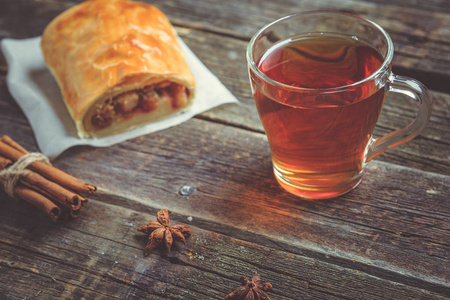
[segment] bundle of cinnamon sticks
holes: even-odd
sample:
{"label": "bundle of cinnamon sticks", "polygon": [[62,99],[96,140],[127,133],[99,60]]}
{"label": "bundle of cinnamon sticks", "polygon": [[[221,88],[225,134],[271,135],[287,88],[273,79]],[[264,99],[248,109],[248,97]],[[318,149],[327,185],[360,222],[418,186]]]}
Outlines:
{"label": "bundle of cinnamon sticks", "polygon": [[[88,199],[81,195],[91,194],[95,192],[98,187],[86,183],[42,161],[35,161],[26,168],[26,174],[21,177],[13,189],[15,198],[20,198],[36,206],[50,217],[54,222],[59,221],[64,219],[77,217],[81,208],[87,204]],[[7,170],[18,160],[29,152],[16,142],[7,136],[3,136],[0,140],[0,171]]]}

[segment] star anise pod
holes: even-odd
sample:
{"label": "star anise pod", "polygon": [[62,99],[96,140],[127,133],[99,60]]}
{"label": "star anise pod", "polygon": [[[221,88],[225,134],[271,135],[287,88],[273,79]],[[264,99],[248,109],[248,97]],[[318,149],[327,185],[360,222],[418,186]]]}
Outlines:
{"label": "star anise pod", "polygon": [[188,227],[181,225],[176,225],[169,227],[169,214],[171,211],[167,209],[161,209],[157,214],[157,221],[153,221],[145,225],[139,226],[137,230],[144,233],[149,234],[149,240],[145,248],[145,256],[147,256],[152,250],[156,248],[164,241],[164,245],[169,253],[174,240],[183,242],[185,245],[185,237],[191,236],[191,231]]}
{"label": "star anise pod", "polygon": [[254,274],[251,280],[248,280],[247,277],[243,276],[240,278],[241,286],[235,289],[235,291],[229,294],[225,298],[225,300],[270,300],[270,299],[266,292],[272,291],[272,286],[270,283],[266,283],[262,284],[260,281],[260,274]]}

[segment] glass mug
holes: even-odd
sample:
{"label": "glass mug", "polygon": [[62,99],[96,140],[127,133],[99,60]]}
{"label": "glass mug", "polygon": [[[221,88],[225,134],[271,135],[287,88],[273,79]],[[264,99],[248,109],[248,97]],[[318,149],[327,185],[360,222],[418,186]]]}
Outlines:
{"label": "glass mug", "polygon": [[[414,79],[392,74],[393,44],[389,36],[379,25],[360,17],[345,13],[326,11],[311,11],[283,17],[262,28],[250,41],[246,52],[253,97],[270,146],[275,177],[282,187],[289,192],[307,199],[320,199],[336,197],[352,190],[361,182],[364,168],[371,159],[388,149],[411,140],[421,132],[431,116],[432,100],[426,86]],[[413,99],[418,104],[418,115],[409,125],[377,139],[372,138],[372,134],[382,108],[386,92],[402,93]]]}

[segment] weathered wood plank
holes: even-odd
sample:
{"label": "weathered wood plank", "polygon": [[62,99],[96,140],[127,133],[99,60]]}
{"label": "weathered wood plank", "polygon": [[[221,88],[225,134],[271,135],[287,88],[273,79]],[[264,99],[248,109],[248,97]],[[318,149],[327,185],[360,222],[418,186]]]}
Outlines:
{"label": "weathered wood plank", "polygon": [[[235,95],[241,103],[230,105],[225,105],[202,114],[201,117],[212,121],[223,122],[235,126],[263,132],[262,127],[251,94],[246,65],[245,56],[237,54],[245,52],[246,42],[194,30],[186,30],[180,29],[179,33],[193,50],[203,61]],[[435,107],[431,120],[426,129],[421,136],[410,142],[390,150],[380,155],[377,159],[385,161],[443,174],[450,174],[450,155],[448,155],[448,142],[450,138],[450,94],[433,92]],[[416,108],[413,102],[398,95],[392,94],[387,97],[384,109],[375,132],[376,137],[404,126],[415,117]],[[17,120],[16,116],[7,113],[3,122],[10,124],[11,120]],[[11,99],[3,82],[2,94],[6,94],[3,98]],[[209,53],[215,53],[214,57]],[[227,68],[222,67],[225,63]]]}
{"label": "weathered wood plank", "polygon": [[[405,75],[417,77],[432,89],[449,92],[450,88],[447,83],[450,79],[450,60],[447,54],[450,49],[450,32],[445,29],[450,27],[450,19],[447,14],[441,12],[434,12],[415,5],[404,6],[393,4],[383,4],[382,9],[370,1],[358,1],[354,0],[340,1],[317,1],[311,0],[299,2],[294,0],[287,0],[272,2],[265,2],[263,6],[257,0],[252,3],[237,1],[228,1],[226,7],[219,5],[220,1],[215,0],[207,1],[180,1],[174,2],[158,1],[154,2],[166,12],[174,23],[178,25],[221,33],[247,40],[260,28],[271,21],[285,15],[291,14],[295,12],[322,9],[343,11],[361,15],[377,23],[386,29],[392,37],[395,46],[394,71],[403,72],[407,71]],[[444,2],[437,3],[444,11],[449,9],[448,5]]]}
{"label": "weathered wood plank", "polygon": [[[425,132],[413,141],[384,153],[368,166],[362,185],[349,194],[330,201],[306,202],[284,192],[277,185],[272,175],[269,150],[250,94],[244,53],[248,39],[257,29],[270,20],[291,12],[294,5],[298,10],[329,8],[362,14],[386,27],[392,35],[398,51],[394,65],[395,69],[417,77],[436,90],[445,91],[449,76],[449,20],[446,3],[439,0],[413,4],[414,0],[398,0],[395,5],[384,0],[348,1],[293,1],[265,2],[263,7],[259,1],[228,1],[226,6],[218,0],[187,1],[154,1],[177,26],[177,31],[194,51],[240,100],[239,104],[217,108],[179,126],[107,148],[76,147],[65,153],[53,163],[76,176],[99,185],[101,189],[79,219],[58,225],[51,224],[37,211],[25,203],[5,201],[6,196],[0,192],[0,295],[13,299],[35,298],[50,299],[71,298],[106,299],[221,299],[237,285],[238,276],[261,272],[263,281],[270,281],[274,286],[273,299],[450,299],[449,255],[450,159],[448,151],[450,120],[450,93],[434,92],[435,112]],[[39,35],[50,19],[78,1],[26,1],[0,0],[0,37],[24,38]],[[146,239],[135,227],[154,218],[155,212],[164,207],[173,209],[173,223],[187,223],[195,230],[186,247],[173,251],[169,257],[162,257],[156,252],[145,258],[142,254]],[[26,118],[8,93],[5,83],[6,65],[0,54],[0,133],[10,135],[32,151],[38,150]],[[414,106],[402,97],[393,97],[387,101],[375,135],[381,135],[406,124],[415,114]],[[183,185],[195,186],[195,192],[187,198],[177,193]],[[385,10],[376,9],[381,2]]]}
{"label": "weathered wood plank", "polygon": [[[201,114],[211,120],[215,120],[257,131],[263,132],[251,94],[248,78],[246,63],[244,55],[239,56],[238,53],[245,53],[246,42],[230,38],[221,37],[214,34],[199,32],[195,30],[179,30],[180,34],[191,48],[202,60],[236,96],[241,102],[235,105],[226,105]],[[450,95],[445,93],[432,92],[434,103],[434,109],[431,119],[424,132],[416,139],[408,143],[392,149],[380,155],[376,159],[444,174],[450,174],[450,156],[448,152],[448,141],[450,141]],[[378,137],[407,125],[411,121],[415,118],[417,111],[416,104],[408,98],[398,94],[390,93],[387,97],[374,135]],[[217,54],[211,57],[210,53]]]}
{"label": "weathered wood plank", "polygon": [[[448,240],[448,204],[443,200],[448,198],[448,177],[411,170],[392,167],[376,162],[369,167],[365,182],[356,191],[335,201],[311,203],[301,201],[280,191],[271,174],[269,153],[264,135],[215,124],[199,120],[192,120],[178,127],[106,149],[76,148],[69,151],[56,161],[57,165],[88,181],[97,183],[108,191],[156,207],[168,206],[198,218],[232,227],[240,228],[257,234],[281,237],[282,241],[301,247],[311,255],[332,255],[335,259],[384,261],[380,267],[368,267],[371,272],[381,272],[377,269],[392,268],[391,272],[396,273],[405,270],[433,276],[445,274],[445,263],[435,262],[448,259],[448,246],[441,242]],[[178,195],[178,189],[185,184],[196,186],[196,192],[187,199]],[[415,186],[404,186],[405,182],[417,181]],[[25,140],[24,145],[29,146],[32,142]],[[392,199],[392,203],[386,203],[386,199]],[[410,263],[418,260],[421,264]],[[286,234],[287,229],[292,235]],[[247,239],[248,234],[242,233]]]}
{"label": "weathered wood plank", "polygon": [[[264,135],[215,124],[199,120],[193,120],[174,128],[112,147],[104,149],[76,148],[70,150],[55,161],[56,165],[89,182],[95,183],[113,195],[121,195],[150,206],[160,207],[167,206],[186,214],[271,237],[277,237],[288,243],[308,248],[312,251],[343,256],[348,255],[353,259],[383,261],[383,266],[403,269],[426,276],[448,277],[445,261],[448,257],[448,219],[449,177],[417,171],[413,169],[392,166],[375,161],[369,166],[363,184],[353,192],[336,200],[312,202],[305,202],[280,190],[272,176],[269,149]],[[182,185],[193,185],[197,191],[188,198],[181,197],[177,192]],[[412,264],[414,260],[422,262]]]}
{"label": "weathered wood plank", "polygon": [[[260,271],[263,281],[270,281],[274,286],[273,299],[280,299],[444,299],[448,289],[442,286],[414,287],[414,280],[405,283],[384,279],[356,269],[330,263],[326,257],[318,258],[307,257],[290,245],[280,240],[266,239],[268,246],[262,246],[239,239],[229,237],[196,227],[196,223],[208,225],[208,221],[194,218],[190,225],[194,230],[194,235],[188,239],[186,247],[179,247],[165,258],[156,251],[147,257],[143,257],[143,248],[146,242],[144,236],[136,231],[138,225],[154,218],[155,209],[147,206],[144,210],[134,210],[93,200],[80,218],[60,225],[49,224],[25,204],[1,201],[0,226],[2,230],[0,245],[1,256],[0,267],[0,288],[9,299],[20,299],[34,296],[44,299],[77,298],[102,299],[106,297],[114,299],[136,299],[140,298],[163,299],[221,299],[238,284],[237,280],[240,275],[249,275]],[[173,223],[188,223],[186,215],[181,215],[174,211]]]}
{"label": "weathered wood plank", "polygon": [[[262,128],[251,97],[244,53],[247,42],[211,33],[188,29],[178,28],[180,34],[194,51],[205,63],[242,102],[236,105],[226,105],[203,114],[202,117],[221,122],[225,122],[241,127],[262,132]],[[450,137],[450,120],[449,111],[450,95],[439,93],[433,93],[437,107],[427,128],[421,136],[413,141],[384,153],[377,158],[381,160],[444,174],[450,174],[450,157],[447,150]],[[27,37],[39,34],[38,27],[42,30],[46,23],[43,19],[50,19],[68,6],[70,2],[64,2],[45,1],[31,3],[32,10],[40,9],[39,20],[23,22],[20,18],[5,22],[9,25],[4,32],[13,37]],[[401,97],[396,96],[386,101],[385,112],[381,116],[375,135],[379,136],[400,127],[400,124],[406,125],[408,121],[414,117],[415,113],[414,104],[404,100],[400,101]],[[179,3],[174,8],[165,2],[157,4],[168,10],[168,14],[176,16],[187,4]],[[14,15],[14,11],[20,8],[20,1],[8,6],[10,15]],[[191,3],[197,13],[197,6],[210,5],[207,1],[195,4]],[[226,20],[231,13],[226,11],[222,13],[222,21]],[[239,3],[233,3],[227,10],[234,10]],[[191,14],[187,14],[185,22],[190,22]],[[392,115],[391,111],[400,115]],[[217,7],[212,5],[212,11]],[[205,21],[207,26],[213,26]],[[34,18],[30,15],[25,17]],[[253,23],[246,26],[253,26]],[[36,19],[38,14],[34,14]]]}
{"label": "weathered wood plank", "polygon": [[[206,0],[200,1],[185,0],[181,1],[146,1],[161,8],[176,25],[224,34],[248,41],[253,34],[264,25],[277,18],[294,12],[321,9],[327,9],[351,12],[368,18],[378,23],[391,34],[396,48],[396,55],[394,59],[394,71],[418,78],[431,88],[440,91],[450,92],[450,88],[447,83],[450,79],[450,59],[448,55],[450,48],[450,34],[447,29],[450,25],[450,19],[447,14],[449,7],[447,1],[434,1],[434,6],[424,2],[420,5],[415,1],[407,0],[408,5],[386,3],[382,2],[382,8],[372,1],[347,0],[343,1],[321,1],[309,0],[300,2],[293,0],[281,0],[274,2],[265,2],[263,6],[259,1],[228,1],[225,7],[220,0]],[[58,14],[69,7],[81,1],[56,1],[52,0],[38,1],[12,0],[2,0],[4,9],[0,12],[0,16],[4,25],[0,37],[24,38],[40,35],[47,23]],[[26,11],[23,6],[27,7]]]}
{"label": "weathered wood plank", "polygon": [[[332,248],[338,244],[344,254],[350,250],[354,253],[373,260],[379,255],[391,264],[425,274],[443,273],[442,264],[434,265],[433,254],[443,260],[448,249],[441,242],[448,239],[448,227],[441,227],[448,216],[440,215],[449,211],[448,204],[443,201],[448,196],[448,177],[430,174],[403,168],[389,167],[375,161],[369,166],[365,182],[355,192],[343,197],[345,205],[338,201],[327,202],[324,207],[320,202],[312,204],[300,202],[297,198],[283,193],[276,184],[271,171],[270,156],[265,136],[261,133],[238,129],[200,120],[193,120],[174,128],[105,149],[96,149],[85,147],[70,150],[55,162],[78,177],[98,184],[112,193],[129,197],[137,201],[148,195],[149,199],[143,200],[150,205],[156,205],[152,199],[165,199],[180,210],[187,204],[188,213],[193,214],[198,206],[210,211],[207,220],[224,220],[224,225],[232,226],[234,221],[245,222],[234,226],[250,228],[253,222],[260,225],[259,234],[281,215],[287,215],[286,224],[270,234],[285,236],[284,229],[296,228],[298,224],[308,225],[299,237],[309,241],[314,245],[321,245]],[[15,137],[31,151],[37,149],[25,121],[16,126],[10,126],[18,119],[23,119],[14,101],[0,102],[8,113],[0,118],[1,128],[7,128],[4,133]],[[193,201],[179,202],[178,189],[184,185],[196,186],[199,197],[190,197]],[[414,249],[414,257],[425,263],[408,265],[409,261],[395,261],[397,255],[401,257],[403,247]],[[379,240],[372,247],[364,243],[353,250],[351,245],[361,235]],[[260,215],[247,214],[253,210],[257,211],[264,207],[268,210]],[[250,205],[232,215],[229,209],[242,209],[242,201]],[[429,244],[433,245],[430,256],[426,255]],[[395,250],[390,249],[396,244],[403,246]],[[396,201],[392,207],[385,199]],[[413,224],[398,223],[399,219]],[[349,232],[356,225],[356,232]],[[319,240],[326,235],[326,241]],[[272,217],[266,219],[265,213]],[[406,158],[407,163],[412,159]],[[431,236],[431,240],[424,237]]]}
{"label": "weathered wood plank", "polygon": [[370,0],[367,2],[371,2],[375,4],[381,8],[379,9],[383,9],[384,5],[393,5],[402,7],[406,7],[428,11],[439,12],[443,12],[450,13],[450,6],[447,0],[398,0],[394,1],[384,0]]}

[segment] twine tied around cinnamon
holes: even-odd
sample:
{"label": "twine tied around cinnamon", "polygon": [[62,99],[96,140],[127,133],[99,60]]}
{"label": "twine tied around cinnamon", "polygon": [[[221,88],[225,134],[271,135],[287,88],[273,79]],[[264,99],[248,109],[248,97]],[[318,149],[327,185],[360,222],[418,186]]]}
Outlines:
{"label": "twine tied around cinnamon", "polygon": [[46,156],[41,153],[37,152],[32,152],[25,154],[21,157],[14,163],[8,168],[0,171],[0,183],[3,187],[4,191],[12,198],[16,199],[14,189],[18,181],[23,177],[29,174],[30,171],[25,169],[30,165],[35,162],[40,161],[45,163],[51,165],[50,161]]}
{"label": "twine tied around cinnamon", "polygon": [[77,218],[81,208],[87,204],[88,199],[81,194],[93,194],[97,189],[96,185],[89,184],[62,171],[57,168],[53,167],[47,157],[41,153],[34,152],[30,153],[19,144],[6,135],[0,138],[0,189],[3,189],[11,198],[25,200],[41,210],[55,222],[68,218]]}

